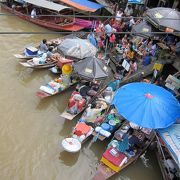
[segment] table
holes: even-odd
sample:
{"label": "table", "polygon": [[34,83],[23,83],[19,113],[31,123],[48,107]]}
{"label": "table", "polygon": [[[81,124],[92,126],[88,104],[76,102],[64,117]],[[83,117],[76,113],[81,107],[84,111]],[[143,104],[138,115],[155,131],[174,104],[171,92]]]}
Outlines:
{"label": "table", "polygon": [[159,42],[161,43],[157,43],[158,46],[164,50],[170,50],[170,48],[163,43]]}

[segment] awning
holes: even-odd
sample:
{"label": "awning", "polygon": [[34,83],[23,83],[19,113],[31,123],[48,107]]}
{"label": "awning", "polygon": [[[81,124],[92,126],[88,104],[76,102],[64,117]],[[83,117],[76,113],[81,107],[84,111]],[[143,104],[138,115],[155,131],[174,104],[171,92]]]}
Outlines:
{"label": "awning", "polygon": [[173,125],[165,129],[162,129],[158,130],[158,132],[165,143],[167,148],[168,148],[173,158],[177,164],[180,169],[180,124],[173,124]]}
{"label": "awning", "polygon": [[94,12],[103,7],[104,7],[104,6],[97,3],[92,2],[88,0],[58,0],[64,3],[80,10],[85,11]]}
{"label": "awning", "polygon": [[145,3],[144,0],[128,0],[128,4],[144,4]]}
{"label": "awning", "polygon": [[41,7],[52,10],[59,12],[64,9],[67,9],[71,7],[64,6],[56,3],[55,3],[45,0],[23,0],[26,2],[30,4],[34,4],[33,5]]}

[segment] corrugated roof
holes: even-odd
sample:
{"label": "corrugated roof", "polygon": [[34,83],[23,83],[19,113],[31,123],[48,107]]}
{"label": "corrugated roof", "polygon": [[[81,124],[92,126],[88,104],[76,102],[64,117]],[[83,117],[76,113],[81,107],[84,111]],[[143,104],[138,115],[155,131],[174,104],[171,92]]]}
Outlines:
{"label": "corrugated roof", "polygon": [[52,10],[59,12],[64,9],[67,9],[71,7],[61,5],[56,3],[51,2],[46,0],[23,0],[26,2],[30,4],[34,4],[33,5],[41,7]]}

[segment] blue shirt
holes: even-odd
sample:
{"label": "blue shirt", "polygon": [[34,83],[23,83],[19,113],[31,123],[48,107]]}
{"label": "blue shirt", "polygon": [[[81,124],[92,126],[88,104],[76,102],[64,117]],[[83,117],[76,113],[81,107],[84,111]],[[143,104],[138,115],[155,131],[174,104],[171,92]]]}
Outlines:
{"label": "blue shirt", "polygon": [[151,62],[151,57],[147,55],[147,57],[146,55],[143,59],[143,65],[146,66],[150,64]]}
{"label": "blue shirt", "polygon": [[108,23],[106,26],[105,24],[105,33],[108,35],[106,36],[110,36],[112,32],[113,29],[112,28]]}

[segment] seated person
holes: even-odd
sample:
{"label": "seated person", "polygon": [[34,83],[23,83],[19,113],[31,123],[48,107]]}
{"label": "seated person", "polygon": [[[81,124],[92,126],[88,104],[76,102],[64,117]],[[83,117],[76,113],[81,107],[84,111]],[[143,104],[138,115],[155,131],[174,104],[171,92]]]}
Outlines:
{"label": "seated person", "polygon": [[138,130],[135,129],[132,134],[132,135],[129,136],[129,143],[131,148],[133,148],[133,146],[141,147],[146,137],[144,133],[142,131]]}
{"label": "seated person", "polygon": [[129,47],[128,51],[127,52],[126,54],[125,52],[125,58],[129,59],[133,59],[134,57],[134,52],[132,47]]}
{"label": "seated person", "polygon": [[125,80],[129,78],[130,76],[131,75],[135,72],[137,71],[137,64],[135,60],[133,58],[130,62],[130,68],[128,73],[127,74],[124,79],[125,79]]}
{"label": "seated person", "polygon": [[143,56],[143,60],[142,64],[145,66],[149,65],[151,62],[151,57],[149,52],[146,52],[144,58]]}
{"label": "seated person", "polygon": [[45,39],[43,39],[39,46],[39,50],[38,53],[40,54],[44,53],[48,51],[47,40]]}
{"label": "seated person", "polygon": [[49,47],[48,49],[47,56],[47,60],[45,61],[58,61],[60,57],[60,55],[58,53],[54,54],[52,53],[53,49],[53,47]]}

